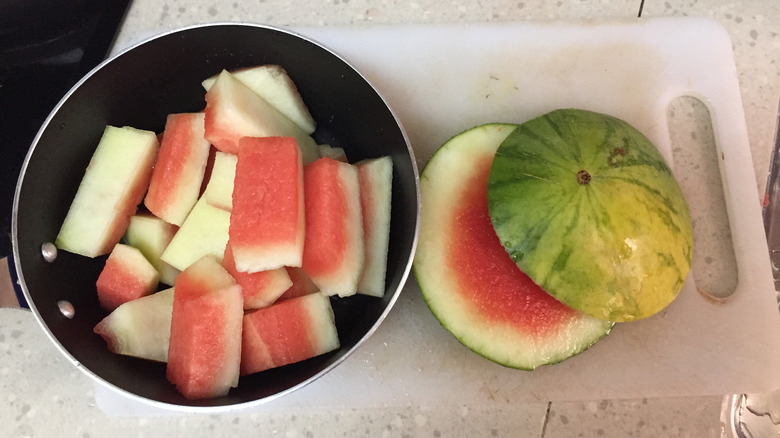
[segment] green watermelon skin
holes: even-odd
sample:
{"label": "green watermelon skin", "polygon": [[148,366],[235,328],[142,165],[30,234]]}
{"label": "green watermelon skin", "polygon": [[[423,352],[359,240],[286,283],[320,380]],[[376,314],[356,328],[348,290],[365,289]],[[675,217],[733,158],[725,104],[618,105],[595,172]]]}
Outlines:
{"label": "green watermelon skin", "polygon": [[415,275],[425,301],[437,320],[464,345],[479,355],[507,367],[530,370],[542,365],[556,363],[584,351],[609,333],[614,323],[588,317],[565,306],[546,293],[521,272],[503,248],[492,228],[487,207],[487,180],[493,156],[499,145],[517,126],[508,124],[486,124],[461,133],[443,145],[430,160],[421,175],[421,195],[422,203],[420,236],[413,266]]}
{"label": "green watermelon skin", "polygon": [[611,116],[578,109],[563,109],[548,113],[520,125],[498,148],[490,173],[488,185],[488,205],[493,226],[503,245],[520,268],[545,290],[567,305],[594,317],[614,321],[632,321],[655,314],[672,302],[680,291],[690,269],[693,248],[691,223],[687,204],[674,176],[657,149],[646,137],[625,122]]}

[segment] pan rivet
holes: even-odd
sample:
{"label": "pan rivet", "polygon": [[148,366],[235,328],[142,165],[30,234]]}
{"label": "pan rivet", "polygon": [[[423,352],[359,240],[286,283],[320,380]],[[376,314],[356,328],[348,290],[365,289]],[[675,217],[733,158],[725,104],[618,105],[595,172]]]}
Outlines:
{"label": "pan rivet", "polygon": [[65,300],[59,300],[57,303],[60,313],[64,316],[69,319],[73,319],[75,315],[75,309],[73,305],[69,301]]}
{"label": "pan rivet", "polygon": [[41,252],[44,260],[50,263],[55,261],[57,257],[57,248],[52,242],[46,242],[41,245]]}

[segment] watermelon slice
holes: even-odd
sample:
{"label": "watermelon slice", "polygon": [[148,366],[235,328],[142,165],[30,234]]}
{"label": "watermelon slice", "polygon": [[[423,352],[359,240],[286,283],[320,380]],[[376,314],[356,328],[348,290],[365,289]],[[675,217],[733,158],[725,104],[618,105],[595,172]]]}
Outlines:
{"label": "watermelon slice", "polygon": [[174,384],[183,396],[189,399],[199,399],[226,395],[230,388],[237,386],[240,368],[243,307],[241,289],[214,256],[204,256],[182,272],[179,276],[175,285],[166,375],[169,381]]}
{"label": "watermelon slice", "polygon": [[230,213],[210,205],[201,197],[193,208],[185,221],[175,235],[160,257],[164,261],[180,271],[185,269],[204,255],[212,255],[221,260],[228,240],[230,220]]}
{"label": "watermelon slice", "polygon": [[139,249],[149,262],[153,265],[160,275],[159,282],[168,285],[172,286],[179,272],[180,271],[160,259],[160,257],[179,228],[147,212],[143,212],[132,216],[124,237],[126,241],[129,245]]}
{"label": "watermelon slice", "polygon": [[320,291],[316,285],[301,268],[293,267],[285,267],[292,284],[277,300],[276,302],[280,302],[286,300],[313,293]]}
{"label": "watermelon slice", "polygon": [[237,270],[243,272],[255,272],[289,266],[301,267],[304,239],[303,168],[298,147],[294,138],[286,137],[243,137],[241,143],[235,173],[233,196],[233,208],[230,214],[229,239],[231,244]]}
{"label": "watermelon slice", "polygon": [[210,205],[228,211],[232,211],[232,197],[237,159],[237,155],[217,151],[214,156],[214,159],[209,179],[202,196]]}
{"label": "watermelon slice", "polygon": [[138,249],[122,243],[116,245],[109,255],[103,268],[96,282],[97,295],[101,307],[111,312],[122,304],[135,299],[151,294],[157,290],[159,275],[157,271]]}
{"label": "watermelon slice", "polygon": [[147,189],[158,150],[159,144],[155,133],[128,127],[107,126],[92,157],[55,241],[57,247],[67,251],[89,257],[94,257],[109,253],[119,241],[127,228],[130,218],[135,212]]}
{"label": "watermelon slice", "polygon": [[205,138],[221,151],[236,154],[239,148],[239,140],[244,137],[290,136],[296,139],[301,150],[305,164],[319,158],[317,145],[313,138],[303,131],[298,126],[234,77],[228,72],[223,70],[205,96],[207,104],[205,111]]}
{"label": "watermelon slice", "polygon": [[[306,134],[312,134],[315,130],[316,124],[298,91],[296,86],[284,68],[279,65],[266,64],[253,67],[238,69],[230,72],[234,77],[298,125]],[[207,92],[217,79],[218,74],[201,82]]]}
{"label": "watermelon slice", "polygon": [[322,158],[304,167],[304,183],[306,228],[303,256],[303,269],[325,295],[338,295],[342,297],[355,295],[364,260],[364,243],[357,167],[328,158]]}
{"label": "watermelon slice", "polygon": [[183,113],[168,115],[157,161],[152,174],[144,204],[153,214],[169,223],[181,226],[198,198],[209,154],[210,144],[204,139],[204,113]]}
{"label": "watermelon slice", "polygon": [[531,370],[541,365],[556,363],[585,350],[609,333],[614,323],[586,316],[562,304],[533,283],[516,265],[504,249],[495,233],[488,214],[487,195],[487,181],[494,155],[499,145],[517,126],[507,124],[490,124],[474,128],[452,138],[439,149],[426,166],[421,176],[421,190],[422,202],[420,238],[414,262],[414,272],[426,303],[441,324],[466,346],[486,358],[509,367]]}
{"label": "watermelon slice", "polygon": [[340,346],[333,312],[329,298],[319,294],[310,294],[282,302],[266,308],[246,313],[243,322],[243,336],[241,358],[241,375],[246,375],[297,362],[335,350]]}
{"label": "watermelon slice", "polygon": [[360,190],[360,194],[365,250],[365,262],[357,288],[358,292],[363,294],[380,297],[384,296],[390,228],[392,185],[392,159],[388,156],[380,158],[365,160],[357,163]]}
{"label": "watermelon slice", "polygon": [[231,247],[229,241],[224,252],[223,265],[227,271],[236,281],[242,288],[244,310],[257,309],[269,306],[277,300],[286,290],[290,288],[293,284],[286,270],[282,267],[270,270],[251,273],[241,272],[236,269]]}
{"label": "watermelon slice", "polygon": [[170,288],[159,292],[124,303],[118,307],[96,325],[93,331],[105,340],[110,351],[114,353],[162,362],[167,362],[170,333],[171,316],[173,307],[174,289]]}

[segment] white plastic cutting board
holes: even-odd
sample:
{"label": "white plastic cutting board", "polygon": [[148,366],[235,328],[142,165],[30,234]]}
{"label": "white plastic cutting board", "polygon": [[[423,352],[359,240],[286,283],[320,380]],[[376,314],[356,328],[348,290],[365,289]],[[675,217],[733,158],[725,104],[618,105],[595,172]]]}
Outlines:
{"label": "white plastic cutting board", "polygon": [[691,276],[677,300],[664,312],[647,320],[617,325],[608,337],[582,354],[560,364],[526,372],[504,368],[470,352],[441,327],[424,304],[414,278],[410,278],[394,309],[376,333],[338,368],[308,386],[262,408],[378,406],[416,404],[426,406],[499,405],[519,402],[764,392],[780,385],[780,324],[736,71],[729,37],[719,25],[706,19],[664,18],[627,23],[438,25],[297,29],[301,33],[333,49],[365,74],[390,104],[406,130],[421,169],[438,146],[458,132],[485,122],[521,122],[558,107],[579,107],[612,114],[626,120],[648,136],[671,162],[671,147],[665,114],[669,101],[686,94],[701,98],[712,114],[739,274],[738,289],[728,302],[715,304],[697,292]]}

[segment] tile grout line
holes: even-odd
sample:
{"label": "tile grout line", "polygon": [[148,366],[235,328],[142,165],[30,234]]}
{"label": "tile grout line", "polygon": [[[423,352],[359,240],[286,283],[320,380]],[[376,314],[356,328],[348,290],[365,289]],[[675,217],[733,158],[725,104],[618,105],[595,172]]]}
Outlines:
{"label": "tile grout line", "polygon": [[551,408],[552,402],[548,401],[546,410],[544,420],[542,427],[540,438],[544,438],[546,434],[546,430],[550,415]]}

